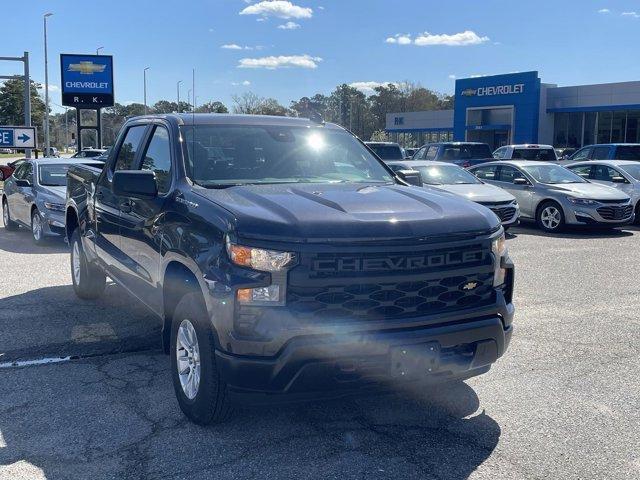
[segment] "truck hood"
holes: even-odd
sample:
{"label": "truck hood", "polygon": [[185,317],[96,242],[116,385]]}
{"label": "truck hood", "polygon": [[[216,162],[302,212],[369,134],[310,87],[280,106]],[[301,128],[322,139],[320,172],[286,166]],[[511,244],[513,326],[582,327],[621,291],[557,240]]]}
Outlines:
{"label": "truck hood", "polygon": [[553,185],[549,187],[555,191],[582,198],[609,200],[617,200],[624,201],[629,199],[629,196],[623,192],[611,187],[606,186],[593,183],[577,183],[573,184]]}
{"label": "truck hood", "polygon": [[395,240],[409,238],[420,238],[451,234],[487,232],[499,228],[499,223],[493,214],[480,206],[449,193],[433,189],[394,185],[326,184],[288,184],[284,185],[252,185],[232,187],[222,190],[197,189],[199,193],[232,213],[235,218],[236,234],[240,237],[298,242]]}
{"label": "truck hood", "polygon": [[487,184],[458,184],[456,185],[437,185],[436,187],[463,197],[471,201],[488,203],[493,202],[499,202],[512,201],[516,198],[513,195],[499,187]]}

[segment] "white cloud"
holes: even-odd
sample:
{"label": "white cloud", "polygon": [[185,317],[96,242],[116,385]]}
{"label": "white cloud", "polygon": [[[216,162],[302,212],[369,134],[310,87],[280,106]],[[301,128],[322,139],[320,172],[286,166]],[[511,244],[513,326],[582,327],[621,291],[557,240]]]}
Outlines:
{"label": "white cloud", "polygon": [[239,45],[235,44],[225,44],[220,46],[221,49],[237,50],[241,50],[244,48]]}
{"label": "white cloud", "polygon": [[251,82],[247,80],[245,80],[241,82],[231,82],[231,85],[234,86],[250,86],[251,84]]}
{"label": "white cloud", "polygon": [[413,44],[420,46],[432,46],[436,45],[455,46],[462,46],[475,45],[487,42],[489,38],[485,36],[480,36],[474,32],[467,29],[466,31],[454,34],[432,34],[425,32],[416,37]]}
{"label": "white cloud", "polygon": [[289,1],[283,0],[264,0],[246,7],[240,12],[240,15],[259,15],[263,17],[267,17],[271,16],[286,19],[294,18],[298,19],[307,18],[311,18],[313,14],[313,10],[311,8],[298,6]]}
{"label": "white cloud", "polygon": [[238,68],[250,68],[255,69],[262,68],[272,70],[283,68],[299,68],[314,69],[318,67],[318,63],[322,61],[322,58],[318,57],[314,57],[304,54],[306,55],[276,56],[272,56],[257,58],[244,58],[239,61]]}
{"label": "white cloud", "polygon": [[409,34],[396,34],[395,36],[387,38],[385,41],[386,43],[404,45],[411,44],[412,40]]}
{"label": "white cloud", "polygon": [[610,10],[607,8],[603,8],[597,11],[599,12],[596,13],[602,14],[606,14],[610,13]]}
{"label": "white cloud", "polygon": [[632,18],[640,18],[640,14],[635,11],[631,11],[629,12],[622,12],[622,14],[620,15]]}
{"label": "white cloud", "polygon": [[277,27],[278,29],[289,30],[300,29],[301,25],[292,21],[289,21],[284,24],[282,24]]}
{"label": "white cloud", "polygon": [[457,75],[451,74],[447,76],[449,77],[447,78],[454,80],[458,77],[455,76]]}
{"label": "white cloud", "polygon": [[365,81],[361,81],[359,82],[353,82],[349,84],[349,86],[358,90],[366,95],[371,95],[375,93],[375,88],[382,86],[386,86],[391,85],[400,86],[400,84],[396,82],[387,82]]}
{"label": "white cloud", "polygon": [[417,35],[413,40],[410,34],[397,34],[386,39],[385,42],[390,44],[407,45],[413,44],[417,46],[465,46],[482,44],[491,40],[486,36],[481,36],[470,30],[453,34],[433,34],[426,32]]}

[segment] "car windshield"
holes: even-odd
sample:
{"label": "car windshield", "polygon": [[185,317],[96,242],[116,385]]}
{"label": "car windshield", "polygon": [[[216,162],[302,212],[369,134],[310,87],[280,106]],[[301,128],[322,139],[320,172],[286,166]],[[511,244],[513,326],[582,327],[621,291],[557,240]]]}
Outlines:
{"label": "car windshield", "polygon": [[617,146],[616,151],[615,157],[619,160],[640,160],[640,145],[635,145],[631,146]]}
{"label": "car windshield", "polygon": [[520,159],[538,161],[557,161],[556,151],[552,148],[515,148],[512,154],[512,159]]}
{"label": "car windshield", "polygon": [[481,183],[474,175],[463,169],[455,166],[448,166],[437,165],[433,166],[423,166],[413,167],[411,168],[420,172],[423,183],[430,185],[444,185],[467,184],[477,184]]}
{"label": "car windshield", "polygon": [[561,166],[550,164],[551,165],[527,165],[521,167],[525,172],[534,178],[537,182],[545,184],[557,184],[580,183],[589,183],[578,175],[567,169]]}
{"label": "car windshield", "polygon": [[39,183],[43,186],[66,186],[67,180],[67,171],[70,165],[55,164],[57,165],[41,165],[39,168]]}
{"label": "car windshield", "polygon": [[371,144],[367,145],[383,160],[402,160],[404,157],[401,150],[399,146],[393,145],[382,145]]}
{"label": "car windshield", "polygon": [[625,165],[618,167],[620,168],[635,179],[639,181],[640,181],[640,163],[636,165]]}
{"label": "car windshield", "polygon": [[366,183],[392,183],[393,179],[391,175],[370,152],[351,135],[341,130],[330,130],[324,127],[198,125],[182,127],[182,135],[189,151],[186,166],[188,176],[199,185],[212,188],[234,185],[280,183],[332,183],[343,182]]}
{"label": "car windshield", "polygon": [[492,158],[492,153],[490,147],[485,144],[464,144],[462,145],[445,145],[442,155],[443,160],[476,159]]}

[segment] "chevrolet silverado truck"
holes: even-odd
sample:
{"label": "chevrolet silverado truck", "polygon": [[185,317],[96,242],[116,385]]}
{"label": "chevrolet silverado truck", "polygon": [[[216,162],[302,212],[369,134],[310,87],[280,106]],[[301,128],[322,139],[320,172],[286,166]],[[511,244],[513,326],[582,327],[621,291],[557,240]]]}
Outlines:
{"label": "chevrolet silverado truck", "polygon": [[189,419],[201,425],[224,420],[237,404],[252,404],[401,387],[426,388],[436,382],[461,380],[486,372],[507,349],[512,333],[514,272],[499,219],[487,208],[446,192],[410,186],[395,174],[353,135],[338,126],[317,120],[256,116],[175,114],[132,118],[123,127],[103,169],[78,166],[69,168],[66,210],[66,232],[70,245],[72,282],[77,296],[87,300],[101,295],[107,276],[156,313],[162,325],[162,343],[171,360],[171,374],[179,405]]}

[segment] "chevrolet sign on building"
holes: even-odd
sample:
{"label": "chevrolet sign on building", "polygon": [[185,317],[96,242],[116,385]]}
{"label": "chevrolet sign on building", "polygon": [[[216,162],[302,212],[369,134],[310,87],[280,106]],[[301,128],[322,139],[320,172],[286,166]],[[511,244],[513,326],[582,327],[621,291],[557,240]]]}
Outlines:
{"label": "chevrolet sign on building", "polygon": [[111,56],[103,55],[93,55],[61,54],[62,103],[66,106],[78,108],[95,109],[113,106],[114,102],[113,75],[113,61]]}

